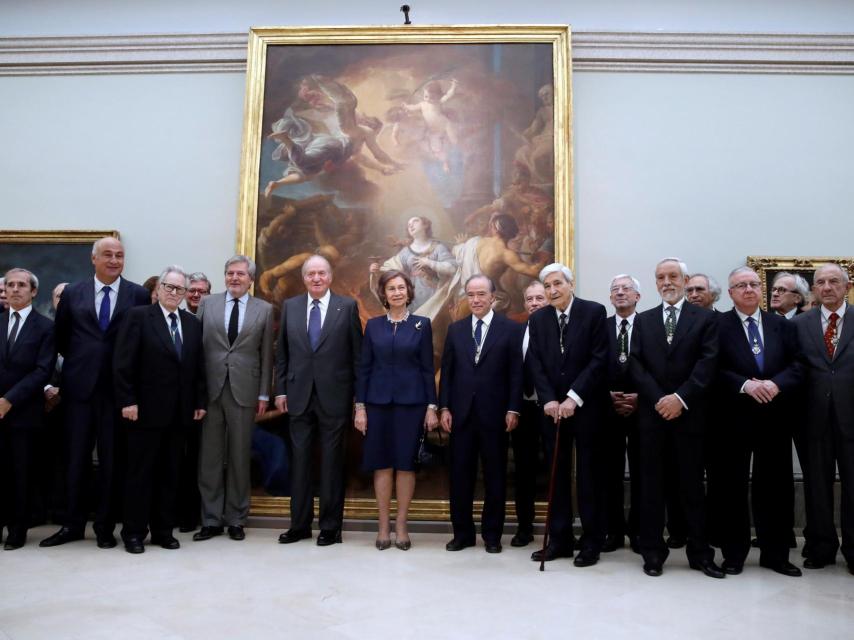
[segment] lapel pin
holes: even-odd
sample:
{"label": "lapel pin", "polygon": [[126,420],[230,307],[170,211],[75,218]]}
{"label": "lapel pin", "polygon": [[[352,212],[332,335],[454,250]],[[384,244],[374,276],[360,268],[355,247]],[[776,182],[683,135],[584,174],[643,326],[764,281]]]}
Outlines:
{"label": "lapel pin", "polygon": [[422,326],[422,322],[420,320],[416,322],[414,326],[416,330],[420,331]]}

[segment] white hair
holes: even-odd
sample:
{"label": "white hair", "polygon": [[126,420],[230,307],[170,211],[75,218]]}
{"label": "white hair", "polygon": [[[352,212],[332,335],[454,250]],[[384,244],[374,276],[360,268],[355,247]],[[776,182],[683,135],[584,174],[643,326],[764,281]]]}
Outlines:
{"label": "white hair", "polygon": [[574,282],[574,277],[572,271],[564,264],[555,262],[544,267],[539,273],[538,279],[543,283],[545,279],[551,273],[559,271],[563,274],[567,281],[571,283]]}
{"label": "white hair", "polygon": [[170,265],[165,268],[161,273],[158,279],[158,284],[162,283],[164,278],[171,273],[175,273],[183,277],[185,281],[185,287],[189,287],[189,278],[187,274],[183,269],[183,268],[177,265]]}
{"label": "white hair", "polygon": [[[703,273],[696,273],[691,275],[688,279],[692,279],[696,277],[701,277],[706,280],[709,291],[712,295],[712,301],[717,302],[720,298],[722,292],[722,288],[715,278]],[[741,267],[730,273],[729,277],[731,277],[740,269],[748,269],[753,272],[753,270],[746,267]]]}
{"label": "white hair", "polygon": [[639,280],[632,276],[628,274],[618,274],[611,279],[610,287],[613,287],[615,282],[620,279],[629,279],[633,284],[634,289],[639,295],[641,292],[641,286]]}
{"label": "white hair", "polygon": [[845,284],[849,284],[849,276],[846,270],[842,268],[842,266],[836,263],[827,262],[821,265],[815,270],[814,276],[814,280],[817,278],[819,271],[829,268],[835,268],[841,273],[842,279]]}
{"label": "white hair", "polygon": [[656,269],[663,264],[669,262],[676,262],[679,266],[683,276],[687,279],[689,276],[689,272],[686,263],[677,257],[667,257],[660,260],[656,265]]}
{"label": "white hair", "polygon": [[27,275],[27,278],[32,289],[38,289],[39,285],[38,278],[30,271],[24,268],[15,267],[8,270],[5,275],[0,281],[4,286],[6,282],[6,278],[12,273],[23,273]]}

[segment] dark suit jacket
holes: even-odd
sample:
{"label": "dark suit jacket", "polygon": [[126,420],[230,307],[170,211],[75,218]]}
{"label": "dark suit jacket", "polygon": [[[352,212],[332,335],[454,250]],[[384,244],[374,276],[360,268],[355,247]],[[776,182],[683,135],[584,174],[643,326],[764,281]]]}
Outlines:
{"label": "dark suit jacket", "polygon": [[[606,321],[609,348],[608,357],[608,391],[619,391],[629,393],[635,393],[635,386],[629,374],[629,363],[628,358],[625,363],[619,363],[619,347],[617,339],[617,316],[613,315],[608,317]],[[633,328],[631,335],[629,346],[629,354],[633,350],[636,339]],[[635,318],[638,317],[636,313]]]}
{"label": "dark suit jacket", "polygon": [[672,344],[667,343],[663,318],[663,304],[637,315],[633,330],[632,351],[630,355],[630,374],[638,390],[640,407],[646,409],[648,416],[660,398],[668,394],[677,393],[689,408],[680,418],[684,430],[701,431],[704,426],[704,416],[707,392],[715,377],[718,352],[718,327],[715,313],[701,308],[685,301],[679,316]]}
{"label": "dark suit jacket", "polygon": [[828,357],[824,343],[821,322],[821,308],[816,308],[795,317],[792,321],[797,328],[802,360],[805,369],[806,391],[806,404],[808,412],[807,435],[811,438],[821,438],[827,435],[829,409],[834,409],[841,432],[846,439],[854,439],[854,343],[854,307],[848,304],[843,322],[841,335],[832,359]]}
{"label": "dark suit jacket", "polygon": [[495,313],[482,345],[479,362],[475,364],[475,346],[472,334],[472,315],[467,316],[449,326],[442,357],[439,402],[440,407],[450,409],[455,427],[461,427],[472,414],[476,414],[482,424],[500,430],[506,429],[505,416],[508,411],[520,412],[522,396],[522,357],[521,342],[524,328],[501,315]]}
{"label": "dark suit jacket", "polygon": [[[718,383],[715,388],[723,395],[724,407],[733,416],[756,416],[774,413],[779,414],[777,421],[785,420],[793,394],[797,391],[802,380],[802,369],[797,357],[799,352],[796,329],[793,323],[778,315],[761,311],[763,334],[764,355],[763,370],[759,369],[737,312],[733,310],[717,315],[719,335]],[[770,403],[760,404],[748,395],[739,392],[744,383],[753,378],[772,380],[782,392]]]}
{"label": "dark suit jacket", "polygon": [[11,402],[12,408],[0,422],[0,428],[31,428],[41,424],[44,412],[44,402],[43,389],[49,380],[54,366],[55,358],[53,324],[49,319],[32,309],[18,334],[14,344],[7,355],[8,328],[11,316],[11,309],[0,314],[0,396]]}
{"label": "dark suit jacket", "polygon": [[[600,304],[575,297],[572,303],[566,330],[564,354],[560,352],[559,326],[554,307],[549,306],[539,309],[529,319],[530,337],[529,354],[538,401],[542,406],[551,401],[562,402],[571,389],[581,398],[583,405],[576,415],[578,424],[587,422],[590,427],[595,427],[595,410],[601,408],[607,399],[606,378],[607,374],[608,344],[605,307]],[[586,420],[584,415],[589,415],[592,420]]]}
{"label": "dark suit jacket", "polygon": [[383,405],[388,404],[423,405],[436,403],[435,376],[433,364],[433,344],[431,323],[427,317],[410,315],[406,322],[398,324],[396,331],[384,315],[370,319],[366,325],[356,387],[356,399],[360,402]]}
{"label": "dark suit jacket", "polygon": [[351,414],[354,394],[354,385],[361,356],[362,332],[356,302],[352,299],[332,293],[321,331],[319,343],[316,351],[312,350],[307,333],[307,317],[308,295],[304,293],[284,301],[282,306],[279,337],[276,352],[276,395],[286,395],[289,413],[298,415],[306,412],[311,397],[312,387],[316,389],[318,401],[325,412],[336,417]]}
{"label": "dark suit jacket", "polygon": [[62,293],[57,309],[55,323],[56,349],[64,358],[60,387],[63,398],[78,401],[86,401],[91,397],[96,387],[112,389],[112,363],[113,351],[118,330],[127,310],[135,306],[151,305],[150,292],[138,285],[121,277],[114,311],[106,333],[101,331],[95,307],[95,287],[93,277],[68,285]]}
{"label": "dark suit jacket", "polygon": [[179,310],[182,335],[182,355],[179,359],[160,305],[154,304],[129,310],[119,332],[114,357],[114,376],[116,403],[121,408],[138,404],[139,418],[137,422],[127,424],[142,428],[164,428],[180,423],[187,426],[192,424],[194,411],[207,406],[201,324],[195,316],[183,310]]}

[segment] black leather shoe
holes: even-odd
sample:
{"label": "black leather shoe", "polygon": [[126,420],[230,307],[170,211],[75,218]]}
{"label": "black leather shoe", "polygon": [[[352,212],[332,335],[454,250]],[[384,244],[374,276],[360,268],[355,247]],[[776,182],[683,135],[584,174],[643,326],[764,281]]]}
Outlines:
{"label": "black leather shoe", "polygon": [[734,561],[724,560],[721,565],[721,568],[725,574],[730,575],[740,575],[743,571],[743,563],[738,563]]}
{"label": "black leather shoe", "polygon": [[519,530],[512,538],[510,543],[512,547],[522,547],[526,546],[533,541],[534,537],[532,532],[527,530]]}
{"label": "black leather shoe", "polygon": [[316,541],[318,546],[328,546],[333,544],[342,542],[341,529],[334,529],[330,530],[321,530]]}
{"label": "black leather shoe", "polygon": [[224,530],[223,526],[202,526],[200,530],[193,535],[193,541],[204,541],[223,534]]}
{"label": "black leather shoe", "polygon": [[228,535],[230,539],[237,541],[241,541],[245,539],[245,533],[243,525],[236,525],[234,526],[228,526]]}
{"label": "black leather shoe", "polygon": [[101,549],[106,549],[115,548],[117,545],[117,541],[113,533],[97,533],[96,536],[97,543],[97,547]]}
{"label": "black leather shoe", "polygon": [[637,536],[630,536],[629,540],[630,542],[630,547],[633,553],[641,555],[641,553],[639,540]]}
{"label": "black leather shoe", "polygon": [[502,546],[500,542],[491,543],[485,542],[484,544],[486,553],[494,554],[501,553],[502,549]]}
{"label": "black leather shoe", "polygon": [[854,563],[849,563],[848,566],[848,570],[853,576],[854,574]]}
{"label": "black leather shoe", "polygon": [[472,539],[466,539],[459,537],[455,537],[446,544],[446,550],[453,552],[460,551],[466,548],[475,546],[475,541]]}
{"label": "black leather shoe", "polygon": [[819,559],[807,558],[803,564],[804,568],[811,569],[821,569],[827,566],[836,564],[836,560],[834,559],[828,561],[824,561]]}
{"label": "black leather shoe", "polygon": [[802,573],[801,570],[789,561],[784,561],[772,563],[773,562],[763,562],[760,558],[760,566],[789,577],[801,577]]}
{"label": "black leather shoe", "polygon": [[603,552],[612,552],[625,546],[625,537],[621,534],[608,534],[606,538],[601,550]]}
{"label": "black leather shoe", "polygon": [[140,538],[134,537],[133,538],[129,538],[124,541],[125,550],[129,553],[134,554],[140,554],[144,552],[144,546],[143,542]]}
{"label": "black leather shoe", "polygon": [[689,566],[691,569],[701,571],[705,575],[712,578],[721,579],[725,578],[726,574],[719,566],[715,564],[713,560],[710,559],[706,560],[689,561]]}
{"label": "black leather shoe", "polygon": [[164,549],[171,550],[175,550],[180,548],[180,542],[172,534],[167,536],[151,536],[151,544],[157,545]]}
{"label": "black leather shoe", "polygon": [[685,547],[687,543],[686,537],[682,536],[669,536],[666,542],[666,546],[671,549],[679,549]]}
{"label": "black leather shoe", "polygon": [[16,550],[23,547],[26,542],[26,533],[10,533],[8,536],[4,545],[4,550]]}
{"label": "black leather shoe", "polygon": [[588,567],[597,564],[600,558],[600,554],[592,550],[582,549],[576,556],[573,562],[574,566],[579,567]]}
{"label": "black leather shoe", "polygon": [[39,544],[40,547],[52,547],[83,539],[84,535],[82,531],[75,531],[67,527],[62,527],[58,532],[43,540]]}
{"label": "black leather shoe", "polygon": [[312,533],[310,529],[290,529],[279,535],[278,542],[281,544],[290,544],[305,539],[309,539],[312,537]]}
{"label": "black leather shoe", "polygon": [[543,550],[541,549],[532,553],[531,560],[537,562],[554,560],[558,558],[573,558],[573,552],[572,547],[568,547],[561,545],[553,544],[549,543],[546,547],[545,552],[545,558],[543,555]]}
{"label": "black leather shoe", "polygon": [[653,562],[645,562],[643,566],[643,570],[646,575],[653,577],[658,577],[662,575],[663,571],[663,565],[659,563]]}

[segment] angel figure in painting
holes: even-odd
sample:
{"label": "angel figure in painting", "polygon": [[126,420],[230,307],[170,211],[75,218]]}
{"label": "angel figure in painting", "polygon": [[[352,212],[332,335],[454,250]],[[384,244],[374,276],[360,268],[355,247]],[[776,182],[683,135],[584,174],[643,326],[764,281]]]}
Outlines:
{"label": "angel figure in painting", "polygon": [[375,288],[376,274],[391,270],[399,270],[409,275],[414,286],[415,294],[410,305],[411,310],[417,314],[420,307],[432,297],[443,283],[452,277],[457,271],[457,263],[447,246],[432,237],[432,221],[424,216],[413,216],[407,222],[407,233],[411,241],[401,248],[398,253],[381,264],[375,262],[370,265],[371,290]]}
{"label": "angel figure in painting", "polygon": [[399,136],[401,122],[407,113],[420,114],[425,126],[423,142],[428,154],[442,164],[442,168],[445,173],[450,173],[449,152],[458,142],[456,127],[449,116],[449,112],[444,105],[454,97],[459,83],[457,79],[452,79],[448,90],[444,91],[441,84],[438,80],[431,80],[424,85],[421,101],[415,104],[402,104],[398,110],[392,109],[390,113],[395,122],[392,132],[392,137],[396,145],[400,143]]}
{"label": "angel figure in painting", "polygon": [[537,111],[530,125],[518,135],[524,140],[524,145],[517,150],[515,160],[529,168],[535,182],[539,184],[552,184],[554,179],[554,88],[549,84],[541,87],[537,94],[542,104]]}
{"label": "angel figure in painting", "polygon": [[[265,190],[265,197],[269,197],[275,189],[285,185],[301,183],[323,173],[331,172],[351,159],[362,166],[390,175],[403,168],[378,145],[377,136],[382,128],[381,120],[357,112],[358,99],[344,84],[319,75],[313,75],[300,81],[299,98],[311,107],[316,120],[315,124],[297,114],[292,106],[287,109],[282,118],[271,125],[273,131],[268,137],[279,143],[272,156],[274,160],[281,160],[287,163],[282,178],[269,182]],[[365,146],[371,152],[372,158],[363,152]]]}

